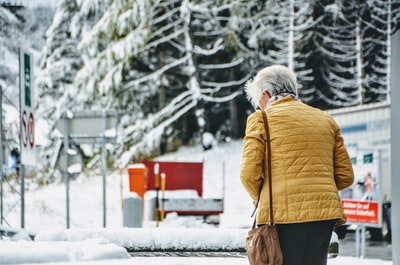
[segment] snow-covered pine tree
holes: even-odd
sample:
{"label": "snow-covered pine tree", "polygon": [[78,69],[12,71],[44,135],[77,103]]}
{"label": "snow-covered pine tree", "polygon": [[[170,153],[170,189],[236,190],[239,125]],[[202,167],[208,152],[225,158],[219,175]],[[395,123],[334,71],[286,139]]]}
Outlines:
{"label": "snow-covered pine tree", "polygon": [[57,157],[58,153],[57,145],[52,140],[55,126],[60,117],[68,110],[75,110],[80,108],[79,102],[76,99],[74,81],[76,73],[82,64],[81,56],[77,49],[79,37],[79,31],[76,30],[79,22],[79,9],[76,0],[61,0],[57,2],[56,9],[51,24],[45,33],[46,38],[46,42],[42,49],[40,61],[40,70],[35,83],[37,97],[36,116],[40,119],[46,121],[49,129],[43,132],[46,140],[40,148],[39,156],[43,159],[39,159],[37,169],[42,171],[39,178],[44,182],[47,182],[54,177],[53,172],[54,168],[50,166],[53,162],[53,157]]}
{"label": "snow-covered pine tree", "polygon": [[241,105],[246,96],[242,93],[243,84],[249,79],[250,75],[246,67],[246,71],[242,71],[246,65],[247,55],[238,44],[237,38],[233,37],[231,25],[232,16],[232,12],[240,2],[236,1],[216,1],[210,0],[208,1],[192,1],[192,11],[193,21],[191,24],[191,35],[195,46],[194,55],[199,80],[201,87],[201,102],[196,106],[204,116],[206,121],[204,126],[200,128],[200,132],[208,132],[213,134],[219,140],[231,137],[241,137],[244,129],[239,127],[239,120],[245,120],[246,111]]}
{"label": "snow-covered pine tree", "polygon": [[49,122],[50,127],[53,127],[58,119],[66,110],[80,108],[75,99],[74,86],[74,81],[76,73],[82,64],[81,56],[77,49],[78,39],[79,36],[75,30],[76,24],[79,20],[79,9],[75,0],[60,0],[57,5],[56,12],[53,18],[53,22],[46,32],[46,43],[42,51],[41,66],[41,74],[37,79],[36,85],[40,102],[37,108],[40,116]]}
{"label": "snow-covered pine tree", "polygon": [[308,66],[313,70],[315,90],[314,99],[309,103],[324,109],[327,108],[348,106],[356,104],[359,98],[356,70],[357,61],[356,38],[357,38],[355,28],[357,18],[357,14],[352,6],[348,4],[343,7],[340,0],[333,1],[329,0],[321,0],[314,10],[314,16],[319,17],[325,14],[322,20],[315,26],[313,34],[313,47],[310,47],[312,52],[309,57]]}
{"label": "snow-covered pine tree", "polygon": [[93,109],[106,108],[117,109],[120,114],[121,127],[120,144],[114,151],[117,155],[126,150],[123,161],[128,161],[133,157],[138,157],[142,153],[149,154],[157,148],[163,136],[171,131],[172,137],[183,139],[188,135],[189,139],[198,132],[200,125],[192,119],[197,119],[195,109],[211,101],[214,105],[229,101],[240,93],[235,91],[246,79],[234,75],[234,67],[241,63],[228,48],[233,46],[229,43],[229,31],[224,29],[229,19],[229,5],[212,1],[191,1],[165,0],[163,1],[113,1],[103,16],[79,45],[85,57],[85,65],[78,73],[76,81],[81,93],[87,95],[86,105]]}
{"label": "snow-covered pine tree", "polygon": [[396,16],[399,12],[398,8],[393,8],[392,1],[375,0],[367,2],[370,4],[369,5],[362,16],[364,41],[362,46],[363,50],[363,56],[365,76],[365,103],[380,101],[386,101],[390,102],[390,77],[391,71],[390,67],[391,41],[391,36],[398,27],[399,21],[398,14],[396,21]]}
{"label": "snow-covered pine tree", "polygon": [[286,65],[295,71],[298,77],[299,89],[299,94],[303,101],[307,102],[315,91],[315,86],[311,86],[313,79],[312,74],[312,70],[308,68],[306,64],[310,54],[309,46],[312,41],[312,29],[321,17],[314,18],[312,11],[316,1],[299,1],[295,0],[277,1],[260,1],[254,0],[240,3],[236,5],[236,10],[233,27],[243,49],[246,53],[248,64],[246,69],[251,69],[251,74],[268,65],[275,64],[281,64]]}
{"label": "snow-covered pine tree", "polygon": [[316,17],[326,14],[321,23],[316,24],[314,35],[314,47],[311,47],[312,53],[309,60],[308,67],[313,69],[315,84],[318,88],[314,98],[310,103],[321,108],[335,108],[386,100],[389,93],[390,84],[388,84],[390,69],[389,57],[390,51],[390,36],[398,27],[398,16],[399,8],[386,1],[363,1],[321,0],[314,11]]}

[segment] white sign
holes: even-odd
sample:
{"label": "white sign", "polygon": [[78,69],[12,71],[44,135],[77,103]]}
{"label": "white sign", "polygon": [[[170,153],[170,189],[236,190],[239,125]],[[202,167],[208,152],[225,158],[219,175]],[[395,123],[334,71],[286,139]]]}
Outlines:
{"label": "white sign", "polygon": [[35,129],[34,102],[33,100],[34,90],[32,85],[33,81],[33,59],[32,55],[20,49],[20,101],[21,111],[20,115],[21,119],[21,131],[20,135],[21,147],[21,163],[25,165],[35,165],[36,161],[35,150]]}
{"label": "white sign", "polygon": [[345,190],[341,191],[342,204],[346,215],[348,223],[367,224],[370,226],[382,227],[382,217],[380,204],[382,204],[381,191],[381,163],[382,163],[380,150],[356,149],[348,149],[352,161],[352,165],[355,179],[353,185]]}
{"label": "white sign", "polygon": [[[58,120],[56,124],[56,128],[60,130],[61,133],[66,133],[75,140],[81,141],[86,139],[91,141],[96,140],[92,138],[101,138],[104,136],[107,138],[115,138],[117,133],[116,128],[118,124],[118,113],[113,110],[106,110],[102,111],[83,111],[74,113],[70,112],[68,117],[64,115],[63,119]],[[68,119],[68,128],[65,128],[66,124],[64,119]]]}

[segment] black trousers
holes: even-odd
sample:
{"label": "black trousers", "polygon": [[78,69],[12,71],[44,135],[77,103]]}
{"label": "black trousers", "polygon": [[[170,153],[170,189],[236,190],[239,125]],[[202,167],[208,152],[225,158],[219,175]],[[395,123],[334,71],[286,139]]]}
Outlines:
{"label": "black trousers", "polygon": [[283,265],[327,265],[327,255],[331,237],[335,221],[333,220],[329,220],[327,221],[321,221],[292,224],[276,224],[277,229],[279,234],[279,238],[283,256]]}

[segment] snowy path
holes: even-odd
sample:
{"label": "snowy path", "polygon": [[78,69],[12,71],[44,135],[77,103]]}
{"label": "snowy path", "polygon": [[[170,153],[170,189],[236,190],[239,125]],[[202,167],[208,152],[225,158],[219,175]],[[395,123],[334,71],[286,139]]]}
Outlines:
{"label": "snowy path", "polygon": [[[147,265],[151,264],[174,265],[202,265],[206,264],[219,265],[247,265],[249,264],[246,258],[231,258],[215,257],[211,258],[207,257],[200,257],[195,258],[187,257],[133,257],[135,258],[120,260],[103,260],[99,261],[77,262],[72,263],[75,265]],[[328,265],[390,265],[394,264],[390,261],[372,260],[361,259],[348,257],[339,257],[337,258],[328,260]],[[53,263],[46,263],[43,265],[71,265],[71,262],[55,262]]]}

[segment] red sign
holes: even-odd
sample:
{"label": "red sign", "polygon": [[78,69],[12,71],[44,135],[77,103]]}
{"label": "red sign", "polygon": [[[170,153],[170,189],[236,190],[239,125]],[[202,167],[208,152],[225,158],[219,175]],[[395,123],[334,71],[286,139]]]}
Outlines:
{"label": "red sign", "polygon": [[378,201],[361,201],[345,199],[342,199],[342,205],[347,218],[347,222],[353,223],[374,224],[379,224],[379,205]]}
{"label": "red sign", "polygon": [[23,110],[22,117],[22,126],[21,135],[22,143],[24,148],[33,148],[34,146],[34,117],[32,112],[29,113],[29,117],[26,110]]}

